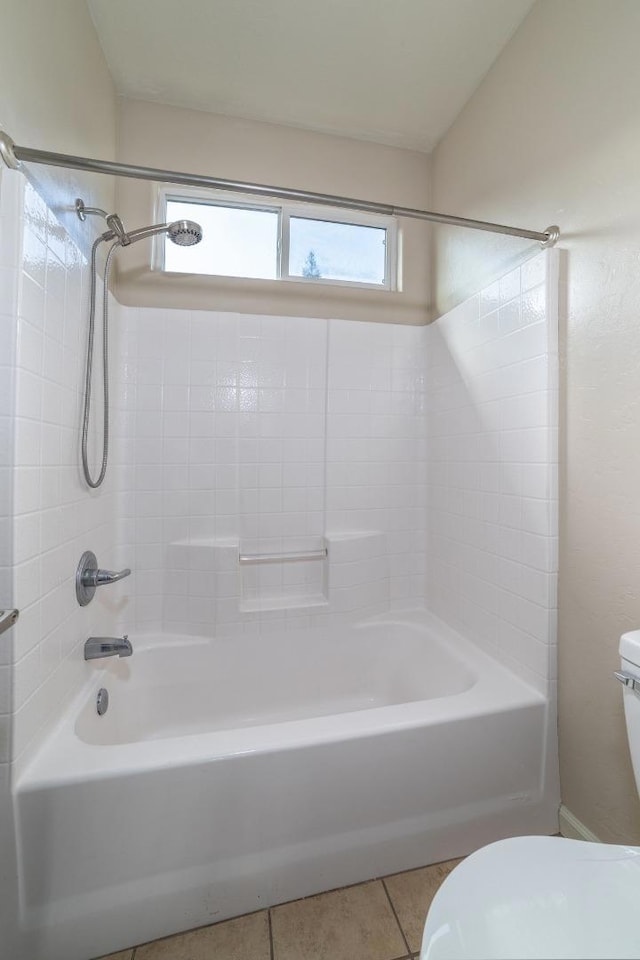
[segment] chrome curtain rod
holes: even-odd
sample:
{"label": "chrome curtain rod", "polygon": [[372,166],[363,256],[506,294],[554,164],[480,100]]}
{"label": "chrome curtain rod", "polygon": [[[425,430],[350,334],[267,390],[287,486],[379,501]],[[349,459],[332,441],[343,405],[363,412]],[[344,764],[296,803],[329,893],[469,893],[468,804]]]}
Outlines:
{"label": "chrome curtain rod", "polygon": [[22,162],[43,164],[116,176],[242,193],[271,198],[337,207],[382,215],[416,219],[535,240],[543,247],[554,246],[560,234],[559,228],[553,225],[541,232],[489,222],[442,214],[430,211],[325,194],[230,180],[208,176],[75,156],[40,150],[16,145],[6,133],[0,130],[0,155],[8,167],[19,169]]}

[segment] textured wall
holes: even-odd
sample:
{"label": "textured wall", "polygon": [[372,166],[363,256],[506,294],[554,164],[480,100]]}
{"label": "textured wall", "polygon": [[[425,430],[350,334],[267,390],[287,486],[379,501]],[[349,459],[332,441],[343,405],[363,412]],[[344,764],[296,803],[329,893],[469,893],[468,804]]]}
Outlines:
{"label": "textured wall", "polygon": [[[115,89],[86,4],[83,0],[3,0],[0,13],[3,29],[3,52],[0,61],[0,125],[20,146],[104,159],[114,159],[116,142],[116,102]],[[73,231],[78,225],[73,206],[74,198],[81,195],[89,205],[113,208],[114,182],[110,177],[31,165],[31,169],[56,214]]]}
{"label": "textured wall", "polygon": [[[640,623],[640,467],[638,370],[640,362],[640,304],[638,170],[640,131],[637,96],[640,79],[637,40],[640,30],[640,5],[634,0],[539,0],[434,154],[434,205],[460,214],[539,228],[558,221],[563,231],[562,247],[567,251],[561,322],[561,454],[559,636],[559,728],[563,803],[603,840],[640,841],[640,809],[628,754],[620,688],[610,677],[617,664],[619,634]],[[465,280],[477,284],[523,246],[461,231],[438,231],[437,268],[440,304],[448,306]]]}
{"label": "textured wall", "polygon": [[[243,181],[352,197],[403,206],[424,208],[429,206],[429,156],[421,153],[279,125],[238,119],[159,104],[125,100],[119,102],[119,160]],[[117,295],[120,302],[132,305],[209,310],[214,302],[216,309],[250,314],[325,317],[417,324],[426,323],[429,297],[428,249],[429,225],[422,221],[400,221],[403,249],[402,292],[393,293],[319,284],[163,274],[150,271],[150,243],[140,242],[129,250],[118,274]],[[117,204],[127,226],[137,227],[156,219],[155,184],[122,179],[118,185]]]}

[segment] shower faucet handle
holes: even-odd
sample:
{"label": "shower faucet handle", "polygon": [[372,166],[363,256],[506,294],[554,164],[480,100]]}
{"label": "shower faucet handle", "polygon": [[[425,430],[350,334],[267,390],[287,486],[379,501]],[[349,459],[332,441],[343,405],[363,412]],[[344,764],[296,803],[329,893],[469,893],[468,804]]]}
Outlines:
{"label": "shower faucet handle", "polygon": [[86,570],[83,578],[84,585],[93,586],[99,586],[116,582],[123,579],[131,574],[131,568],[125,568],[119,572],[100,569],[92,571]]}
{"label": "shower faucet handle", "polygon": [[104,570],[99,568],[95,554],[91,551],[86,551],[81,558],[76,571],[76,596],[79,604],[84,607],[92,600],[97,587],[117,582],[131,574],[131,568],[126,568],[119,571]]}

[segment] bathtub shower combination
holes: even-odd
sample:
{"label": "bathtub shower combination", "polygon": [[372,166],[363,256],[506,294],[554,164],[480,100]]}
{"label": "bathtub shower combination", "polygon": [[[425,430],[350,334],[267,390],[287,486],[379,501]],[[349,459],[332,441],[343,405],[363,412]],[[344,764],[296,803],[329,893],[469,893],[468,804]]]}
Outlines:
{"label": "bathtub shower combination", "polygon": [[[111,423],[84,379],[88,258],[19,172],[3,170],[0,214],[19,251],[13,302],[3,312],[17,316],[14,491],[17,622],[14,633],[13,791],[19,888],[18,915],[32,960],[80,960],[331,888],[468,854],[489,841],[522,833],[556,833],[558,800],[555,733],[555,590],[557,559],[557,254],[538,253],[428,327],[129,307],[94,295],[93,317],[111,313]],[[120,248],[150,231],[178,232],[178,223],[128,233],[112,214],[104,240]],[[29,550],[30,517],[41,523],[45,547],[39,591],[29,577],[42,558]],[[84,474],[77,467],[78,415],[85,397]],[[42,423],[21,386],[26,379],[41,392]],[[109,451],[94,439],[93,417],[110,428]],[[181,224],[188,243],[197,242],[197,225]],[[97,567],[130,568],[111,578]]]}

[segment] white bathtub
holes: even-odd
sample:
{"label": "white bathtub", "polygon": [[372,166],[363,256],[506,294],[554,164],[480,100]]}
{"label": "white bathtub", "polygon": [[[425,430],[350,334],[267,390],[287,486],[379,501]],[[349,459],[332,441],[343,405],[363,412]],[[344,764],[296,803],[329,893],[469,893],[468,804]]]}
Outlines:
{"label": "white bathtub", "polygon": [[[422,612],[378,619],[354,627],[252,638],[132,637],[134,656],[126,660],[97,661],[95,677],[20,776],[16,797],[20,859],[21,920],[31,943],[30,960],[86,960],[124,947],[326,889],[464,854],[487,842],[520,833],[556,831],[556,806],[544,797],[546,699],[445,626]],[[94,701],[101,685],[110,691],[110,708],[99,718]]]}

